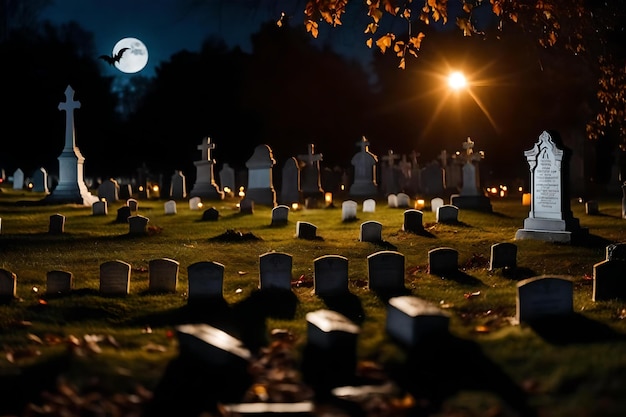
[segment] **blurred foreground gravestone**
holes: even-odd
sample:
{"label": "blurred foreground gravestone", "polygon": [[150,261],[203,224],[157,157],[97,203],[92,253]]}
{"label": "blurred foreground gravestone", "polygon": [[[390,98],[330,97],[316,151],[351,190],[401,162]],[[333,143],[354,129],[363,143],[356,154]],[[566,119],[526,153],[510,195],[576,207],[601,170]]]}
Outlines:
{"label": "blurred foreground gravestone", "polygon": [[549,276],[544,275],[523,280],[517,283],[516,314],[516,318],[519,323],[543,318],[551,316],[565,316],[573,314],[573,281],[567,277]]}

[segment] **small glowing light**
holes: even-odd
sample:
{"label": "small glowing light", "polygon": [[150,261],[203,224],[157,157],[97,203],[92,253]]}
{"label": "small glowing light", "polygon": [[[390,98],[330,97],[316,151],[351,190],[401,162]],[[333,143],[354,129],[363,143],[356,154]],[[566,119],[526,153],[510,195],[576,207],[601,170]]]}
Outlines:
{"label": "small glowing light", "polygon": [[508,191],[508,187],[505,185],[500,185],[501,190],[506,191]]}
{"label": "small glowing light", "polygon": [[341,190],[344,191],[345,189],[345,185],[343,184],[341,184]]}
{"label": "small glowing light", "polygon": [[34,293],[38,293],[39,290],[38,287],[34,286],[32,288],[32,292]]}
{"label": "small glowing light", "polygon": [[496,194],[497,192],[497,191],[496,187],[492,187],[491,189],[490,187],[490,191],[492,194]]}
{"label": "small glowing light", "polygon": [[236,208],[240,208],[240,203],[236,203],[235,206]]}
{"label": "small glowing light", "polygon": [[505,191],[503,190],[501,190],[499,194],[501,198],[502,197],[505,197]]}
{"label": "small glowing light", "polygon": [[226,187],[223,188],[223,191],[226,193],[230,193],[231,191],[231,189],[230,188],[226,186]]}
{"label": "small glowing light", "polygon": [[454,90],[458,90],[466,87],[467,83],[467,81],[465,77],[461,72],[457,71],[452,73],[448,76],[448,86]]}
{"label": "small glowing light", "polygon": [[292,203],[292,206],[291,206],[293,210],[298,210],[299,208],[299,203]]}
{"label": "small glowing light", "polygon": [[524,193],[522,196],[522,205],[527,206],[531,205],[531,193]]}
{"label": "small glowing light", "polygon": [[106,198],[102,197],[101,200],[102,202],[106,202],[107,201]]}
{"label": "small glowing light", "polygon": [[415,203],[415,209],[423,209],[425,205],[425,200],[423,199],[417,199]]}
{"label": "small glowing light", "polygon": [[142,192],[144,191],[144,187],[143,186],[139,186],[138,189],[141,193]]}
{"label": "small glowing light", "polygon": [[31,182],[28,183],[28,188],[31,189],[34,187],[33,183]]}
{"label": "small glowing light", "polygon": [[200,201],[197,205],[198,209],[199,208],[203,207],[203,203],[201,202]]}
{"label": "small glowing light", "polygon": [[244,187],[242,185],[239,189],[239,194],[238,192],[239,197],[242,197],[242,199],[245,195]]}
{"label": "small glowing light", "polygon": [[333,201],[333,197],[331,192],[326,192],[324,196],[326,205],[327,204],[331,204]]}
{"label": "small glowing light", "polygon": [[521,186],[519,186],[518,189],[519,192],[522,192],[523,191],[523,187]]}
{"label": "small glowing light", "polygon": [[157,192],[159,191],[159,186],[155,184],[155,185],[152,186],[152,191]]}

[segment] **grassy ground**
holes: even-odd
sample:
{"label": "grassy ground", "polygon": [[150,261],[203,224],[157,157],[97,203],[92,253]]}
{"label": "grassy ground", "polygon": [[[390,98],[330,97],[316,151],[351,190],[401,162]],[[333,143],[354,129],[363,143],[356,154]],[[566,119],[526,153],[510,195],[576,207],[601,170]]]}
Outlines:
{"label": "grassy ground", "polygon": [[[604,260],[606,244],[626,241],[626,220],[621,219],[621,199],[599,200],[600,216],[586,216],[583,204],[572,201],[573,214],[590,233],[589,239],[569,245],[527,240],[513,241],[529,212],[518,196],[492,201],[494,212],[490,214],[461,210],[458,225],[436,224],[434,213],[424,210],[424,223],[430,237],[402,232],[403,209],[391,209],[379,201],[375,214],[358,212],[357,222],[342,223],[340,208],[291,211],[287,226],[272,228],[270,208],[257,205],[253,215],[239,215],[234,201],[212,202],[221,214],[218,222],[200,222],[202,211],[190,210],[186,201],[179,201],[177,215],[164,215],[163,200],[139,201],[139,214],[150,218],[147,236],[128,236],[128,225],[115,223],[116,211],[123,202],[111,204],[108,216],[91,216],[91,209],[72,205],[40,206],[23,203],[41,199],[41,195],[4,188],[0,194],[0,267],[17,274],[17,299],[0,306],[0,375],[4,388],[29,401],[36,401],[39,390],[62,375],[80,386],[96,376],[109,390],[131,390],[137,383],[153,390],[169,362],[179,354],[173,326],[192,319],[187,307],[187,266],[197,261],[215,261],[225,265],[224,300],[228,306],[244,305],[258,290],[258,256],[271,250],[293,255],[293,277],[303,283],[292,288],[297,300],[293,317],[281,318],[269,317],[258,331],[265,332],[275,328],[287,329],[295,335],[298,353],[306,343],[306,313],[326,307],[325,301],[312,294],[313,259],[334,253],[349,258],[349,288],[359,306],[340,306],[360,324],[357,351],[359,360],[381,364],[394,374],[405,368],[416,372],[411,378],[444,390],[443,410],[456,410],[461,415],[485,415],[507,395],[498,381],[507,376],[529,396],[529,404],[543,416],[626,416],[626,301],[592,302],[593,264]],[[385,301],[367,289],[367,255],[389,248],[405,254],[406,288],[413,294],[438,304],[452,314],[449,337],[439,346],[419,352],[407,353],[385,335]],[[544,274],[572,277],[574,284],[574,318],[540,328],[514,324],[516,283],[521,279]],[[118,259],[132,264],[130,294],[126,297],[103,297],[98,294],[100,263]],[[164,257],[181,263],[177,294],[148,294],[148,261]],[[446,279],[428,274],[428,250],[446,246],[459,251],[459,263],[467,280]],[[488,270],[490,248],[493,243],[514,241],[518,247],[518,270],[509,273]],[[45,295],[46,271],[66,270],[74,274],[74,292],[66,297],[50,297]],[[382,222],[384,244],[359,242],[359,223],[369,220]],[[303,241],[295,238],[295,225],[299,219],[317,225],[319,240]],[[259,240],[223,242],[210,239],[231,229],[254,234]],[[49,216],[57,212],[66,216],[65,234],[48,235]],[[251,341],[263,345],[263,335]]]}

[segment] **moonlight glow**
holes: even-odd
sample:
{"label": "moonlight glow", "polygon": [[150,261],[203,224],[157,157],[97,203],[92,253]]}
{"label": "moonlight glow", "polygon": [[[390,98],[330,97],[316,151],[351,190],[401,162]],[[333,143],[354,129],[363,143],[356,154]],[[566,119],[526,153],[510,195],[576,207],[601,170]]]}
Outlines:
{"label": "moonlight glow", "polygon": [[143,42],[135,38],[123,38],[114,45],[112,56],[115,56],[121,48],[130,48],[124,52],[120,60],[114,66],[124,73],[135,73],[141,71],[146,65],[148,61],[148,51]]}
{"label": "moonlight glow", "polygon": [[458,90],[466,87],[467,83],[465,76],[460,72],[457,71],[450,74],[448,78],[448,86],[454,90]]}

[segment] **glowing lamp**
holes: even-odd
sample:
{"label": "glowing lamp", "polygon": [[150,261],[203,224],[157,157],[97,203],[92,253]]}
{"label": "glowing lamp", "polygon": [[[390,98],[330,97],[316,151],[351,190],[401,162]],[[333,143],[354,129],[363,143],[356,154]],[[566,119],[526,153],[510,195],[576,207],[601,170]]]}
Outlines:
{"label": "glowing lamp", "polygon": [[325,202],[327,206],[332,204],[333,202],[333,197],[331,192],[326,192],[324,195]]}
{"label": "glowing lamp", "polygon": [[199,209],[203,207],[203,203],[201,202],[200,201],[197,205],[197,206]]}
{"label": "glowing lamp", "polygon": [[341,187],[340,187],[343,192],[345,189],[345,185],[343,184],[341,184]]}
{"label": "glowing lamp", "polygon": [[141,193],[142,192],[144,191],[144,187],[143,186],[139,186],[138,189]]}
{"label": "glowing lamp", "polygon": [[425,200],[423,199],[417,199],[415,203],[415,209],[420,210],[422,210],[424,208],[425,204]]}
{"label": "glowing lamp", "polygon": [[524,193],[522,196],[522,205],[526,206],[530,206],[531,204],[531,193]]}
{"label": "glowing lamp", "polygon": [[239,189],[239,194],[238,192],[239,197],[243,198],[245,195],[244,187],[242,185]]}
{"label": "glowing lamp", "polygon": [[231,191],[232,190],[228,187],[226,185],[223,189],[224,192],[226,193],[230,193]]}
{"label": "glowing lamp", "polygon": [[27,187],[29,188],[27,189],[32,189],[34,186],[32,182],[29,182]]}
{"label": "glowing lamp", "polygon": [[155,185],[152,186],[152,191],[157,192],[159,191],[159,186],[155,184]]}
{"label": "glowing lamp", "polygon": [[519,186],[518,189],[519,192],[522,192],[523,191],[523,187],[521,186]]}
{"label": "glowing lamp", "polygon": [[299,208],[299,203],[292,203],[291,208],[294,210],[298,210]]}

